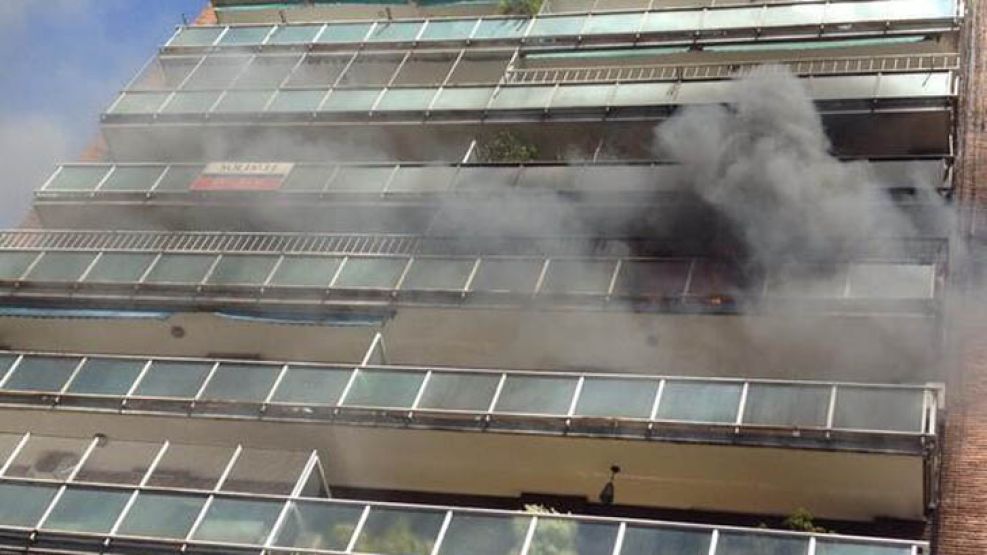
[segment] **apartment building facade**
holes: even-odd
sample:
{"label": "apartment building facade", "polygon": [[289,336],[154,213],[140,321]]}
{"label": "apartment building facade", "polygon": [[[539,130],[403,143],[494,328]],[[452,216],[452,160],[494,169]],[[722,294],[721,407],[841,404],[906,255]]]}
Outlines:
{"label": "apartment building facade", "polygon": [[[0,232],[0,547],[44,553],[345,553],[387,555],[896,555],[981,553],[975,537],[951,541],[941,508],[953,481],[953,400],[964,393],[948,376],[958,365],[949,314],[957,248],[953,206],[963,174],[971,35],[966,5],[954,0],[765,1],[549,0],[542,2],[214,1],[195,24],[181,26],[101,115],[102,143],[91,160],[63,164],[36,190],[33,227]],[[663,152],[661,125],[687,110],[736,104],[739,75],[785,71],[817,113],[829,145],[812,155],[867,183],[867,213],[892,213],[907,223],[833,252],[805,247],[776,266],[759,263],[738,220],[688,187],[693,169]]]}

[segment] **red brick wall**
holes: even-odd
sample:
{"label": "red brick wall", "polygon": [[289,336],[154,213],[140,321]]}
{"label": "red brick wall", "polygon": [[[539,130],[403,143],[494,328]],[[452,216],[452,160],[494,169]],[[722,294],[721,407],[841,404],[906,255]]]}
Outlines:
{"label": "red brick wall", "polygon": [[[937,555],[987,555],[987,309],[965,300],[957,303],[949,325],[955,357],[951,362],[947,393],[947,414],[941,503],[938,525]],[[966,55],[966,63],[970,71],[962,87],[959,108],[959,144],[956,174],[959,198],[963,208],[987,208],[987,131],[985,127],[987,112],[987,22],[975,5],[968,3]]]}

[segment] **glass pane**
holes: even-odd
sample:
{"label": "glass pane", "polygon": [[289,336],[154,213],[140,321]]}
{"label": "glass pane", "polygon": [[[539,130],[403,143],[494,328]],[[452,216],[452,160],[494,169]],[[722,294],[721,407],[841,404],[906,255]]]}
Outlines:
{"label": "glass pane", "polygon": [[361,90],[334,89],[319,110],[324,111],[369,111],[373,105],[380,93],[378,89]]}
{"label": "glass pane", "polygon": [[241,452],[231,472],[224,483],[222,489],[228,491],[245,492],[263,494],[287,495],[291,493],[309,459],[310,453],[302,451],[251,449],[247,448]]}
{"label": "glass pane", "polygon": [[95,257],[97,253],[46,252],[39,262],[33,268],[25,279],[39,281],[76,281],[88,267]]}
{"label": "glass pane", "polygon": [[617,531],[617,525],[606,523],[582,522],[574,520],[543,518],[538,521],[529,551],[529,555],[555,555],[561,553],[576,555],[591,555],[612,553]]}
{"label": "glass pane", "polygon": [[212,490],[216,485],[220,476],[227,466],[234,452],[234,448],[213,446],[171,444],[168,448],[149,480],[148,484],[152,486],[193,489]]}
{"label": "glass pane", "polygon": [[464,40],[468,38],[476,24],[476,19],[450,19],[448,20],[430,20],[427,25],[422,35],[421,40]]}
{"label": "glass pane", "polygon": [[228,29],[227,33],[223,35],[218,44],[223,45],[250,44],[260,44],[272,29],[268,26],[257,27],[237,26],[233,26]]}
{"label": "glass pane", "polygon": [[10,483],[1,483],[0,488],[0,525],[34,528],[53,498],[57,488],[53,486],[18,484]]}
{"label": "glass pane", "polygon": [[[170,93],[124,93],[112,107],[110,113],[117,114],[149,114],[157,112],[160,107],[170,95]],[[48,187],[49,191],[54,187]]]}
{"label": "glass pane", "polygon": [[911,548],[906,546],[886,546],[863,543],[828,541],[820,538],[817,542],[815,553],[817,555],[908,555],[912,554]]}
{"label": "glass pane", "polygon": [[188,192],[190,183],[199,176],[203,168],[202,166],[170,166],[158,184],[154,191],[169,192]]}
{"label": "glass pane", "polygon": [[207,513],[193,537],[195,540],[244,544],[263,544],[277,517],[282,505],[281,502],[218,498],[210,506]]}
{"label": "glass pane", "polygon": [[530,521],[530,517],[519,516],[513,517],[492,516],[457,513],[453,516],[438,555],[519,555],[522,544]]}
{"label": "glass pane", "polygon": [[229,113],[261,112],[265,107],[269,98],[274,93],[270,91],[229,91],[224,95],[215,109],[216,112]]}
{"label": "glass pane", "polygon": [[850,266],[849,287],[849,296],[854,297],[893,299],[923,299],[932,297],[935,275],[934,265],[878,264],[855,264]]}
{"label": "glass pane", "polygon": [[274,256],[240,255],[224,255],[215,267],[207,280],[207,284],[220,285],[263,285],[279,257]]}
{"label": "glass pane", "polygon": [[477,291],[528,293],[533,292],[541,273],[543,264],[540,260],[483,258],[470,290]]}
{"label": "glass pane", "polygon": [[385,185],[389,181],[394,170],[393,166],[371,167],[344,167],[340,168],[329,184],[328,190],[334,192],[347,192],[378,193],[383,191]]}
{"label": "glass pane", "polygon": [[633,296],[664,297],[676,297],[684,294],[691,263],[687,261],[626,261],[621,266],[615,289],[616,294]]}
{"label": "glass pane", "polygon": [[94,190],[107,173],[109,171],[109,167],[101,165],[95,166],[63,166],[51,180],[47,185],[44,190],[49,191],[90,191]]}
{"label": "glass pane", "polygon": [[[18,433],[0,433],[0,467],[4,464],[9,456],[22,439],[22,434]],[[9,361],[5,359],[13,359],[13,357],[0,357],[0,368],[5,368]],[[1,374],[4,370],[0,369]]]}
{"label": "glass pane", "polygon": [[76,358],[25,356],[3,386],[3,389],[17,391],[38,391],[59,392],[81,360]]}
{"label": "glass pane", "polygon": [[360,406],[406,408],[410,407],[413,403],[425,374],[421,372],[407,372],[358,370],[357,375],[349,392],[344,402],[345,406]]}
{"label": "glass pane", "polygon": [[98,358],[89,358],[76,375],[68,389],[68,393],[104,395],[125,395],[144,366],[146,361],[140,360]]}
{"label": "glass pane", "polygon": [[347,370],[323,368],[289,367],[288,371],[280,383],[272,401],[278,403],[323,404],[335,405],[353,370]]}
{"label": "glass pane", "polygon": [[385,555],[429,555],[444,518],[444,513],[435,511],[416,511],[400,509],[382,509],[376,508],[371,510],[355,547],[357,552]]}
{"label": "glass pane", "polygon": [[213,375],[202,396],[203,399],[251,401],[264,401],[282,367],[274,365],[261,365],[222,363]]}
{"label": "glass pane", "polygon": [[275,543],[277,546],[294,548],[345,551],[350,539],[363,510],[363,506],[347,505],[334,505],[326,503],[301,503],[292,503]]}
{"label": "glass pane", "polygon": [[375,108],[375,110],[382,111],[423,111],[428,108],[433,97],[434,97],[438,89],[430,88],[394,88],[387,91]]}
{"label": "glass pane", "polygon": [[219,92],[176,92],[169,102],[162,109],[162,113],[171,114],[203,114],[208,112],[217,100],[220,94]]}
{"label": "glass pane", "polygon": [[164,254],[157,261],[145,279],[145,283],[158,283],[195,284],[201,282],[217,257],[213,255],[179,254]]}
{"label": "glass pane", "polygon": [[401,167],[394,175],[387,187],[387,193],[422,193],[443,192],[448,190],[456,173],[456,169],[452,167]]}
{"label": "glass pane", "polygon": [[224,29],[223,27],[187,27],[182,29],[178,35],[169,43],[169,46],[206,46],[211,45]]}
{"label": "glass pane", "polygon": [[103,253],[83,280],[87,283],[137,283],[156,256],[152,254],[126,253]]}
{"label": "glass pane", "polygon": [[589,18],[582,34],[610,34],[614,33],[631,34],[636,33],[642,22],[644,14],[638,13],[625,13],[621,14],[616,14],[594,15]]}
{"label": "glass pane", "polygon": [[536,18],[534,25],[528,35],[529,37],[557,35],[578,35],[582,29],[586,20],[585,16],[581,15],[577,16],[553,17],[544,17]]}
{"label": "glass pane", "polygon": [[594,107],[598,107],[601,109],[609,103],[609,99],[614,89],[613,85],[575,85],[571,86],[560,86],[553,97],[551,104],[551,108]]}
{"label": "glass pane", "polygon": [[919,433],[922,429],[923,392],[919,390],[839,387],[838,391],[834,419],[834,427],[841,428]]}
{"label": "glass pane", "polygon": [[299,44],[312,42],[318,34],[323,25],[283,25],[277,27],[273,33],[268,39],[267,44]]}
{"label": "glass pane", "polygon": [[590,294],[607,294],[613,275],[615,261],[567,260],[552,260],[549,266],[545,281],[541,289],[541,293]]}
{"label": "glass pane", "polygon": [[43,525],[44,529],[96,533],[105,533],[109,531],[128,500],[130,493],[123,491],[113,491],[82,489],[68,489],[63,494]]}
{"label": "glass pane", "polygon": [[396,22],[378,21],[367,40],[369,42],[405,42],[415,40],[421,28],[423,22],[406,22],[400,21]]}
{"label": "glass pane", "polygon": [[100,186],[100,191],[147,191],[151,189],[164,170],[164,166],[117,166],[113,171]]}
{"label": "glass pane", "polygon": [[744,423],[753,424],[801,427],[822,426],[826,425],[830,393],[830,388],[822,386],[806,386],[775,384],[750,384],[745,407]]}
{"label": "glass pane", "polygon": [[275,286],[320,287],[327,287],[335,274],[341,262],[341,258],[329,257],[289,257],[284,258],[270,281],[270,285]]}
{"label": "glass pane", "polygon": [[567,414],[577,385],[577,378],[568,377],[507,376],[494,412],[563,415]]}
{"label": "glass pane", "polygon": [[416,258],[402,284],[402,290],[447,290],[458,291],[464,288],[474,265],[474,259],[452,259]]}
{"label": "glass pane", "polygon": [[4,475],[8,477],[14,477],[57,480],[62,481],[66,480],[78,464],[84,452],[92,441],[83,439],[36,436],[32,436],[18,454]]}
{"label": "glass pane", "polygon": [[495,374],[442,373],[434,372],[431,376],[422,397],[419,406],[425,409],[465,410],[470,411],[487,411],[494,395],[500,376]]}
{"label": "glass pane", "polygon": [[97,444],[84,463],[74,480],[82,482],[94,482],[112,484],[139,484],[146,471],[161,448],[161,444],[156,443],[114,440],[107,439]]}
{"label": "glass pane", "polygon": [[21,277],[33,261],[38,256],[38,252],[0,252],[0,279],[9,280],[16,280]]}
{"label": "glass pane", "polygon": [[326,29],[318,38],[318,43],[335,43],[362,42],[364,38],[370,30],[371,23],[345,23],[328,25]]}
{"label": "glass pane", "polygon": [[481,110],[485,108],[489,102],[494,89],[486,87],[467,87],[463,88],[449,88],[443,89],[438,99],[433,103],[433,110]]}
{"label": "glass pane", "polygon": [[407,262],[405,258],[349,258],[342,269],[334,286],[338,288],[366,288],[389,289],[395,286]]}
{"label": "glass pane", "polygon": [[539,87],[507,87],[500,89],[491,101],[490,108],[495,109],[515,110],[522,109],[542,109],[548,107],[548,103],[551,97],[554,87],[544,86]]}
{"label": "glass pane", "polygon": [[808,539],[777,536],[723,532],[719,537],[717,548],[717,555],[806,555],[808,548]]}
{"label": "glass pane", "polygon": [[655,11],[647,13],[641,29],[641,33],[656,32],[680,31],[687,30],[698,30],[701,22],[701,19],[705,11]]}
{"label": "glass pane", "polygon": [[268,108],[268,112],[313,112],[317,110],[322,100],[326,95],[326,91],[304,91],[280,90]]}
{"label": "glass pane", "polygon": [[727,383],[678,382],[668,381],[665,386],[657,415],[658,419],[719,423],[730,423],[736,420],[742,386],[739,384]]}
{"label": "glass pane", "polygon": [[299,55],[290,55],[288,56],[260,56],[255,58],[237,78],[234,84],[234,88],[267,89],[277,89],[288,75],[300,59]]}
{"label": "glass pane", "polygon": [[150,492],[142,492],[137,498],[118,530],[118,534],[146,537],[181,539],[187,535],[205,502],[205,498]]}
{"label": "glass pane", "polygon": [[296,165],[286,178],[281,188],[281,191],[319,192],[323,189],[335,170],[334,166],[316,166]]}
{"label": "glass pane", "polygon": [[212,367],[210,362],[154,361],[136,389],[134,395],[141,397],[158,397],[191,398],[195,396]]}
{"label": "glass pane", "polygon": [[582,416],[649,418],[657,391],[658,380],[642,380],[595,378],[586,378],[574,414]]}
{"label": "glass pane", "polygon": [[652,528],[629,526],[626,530],[620,555],[708,555],[711,538],[711,533],[703,531],[681,530],[665,528]]}
{"label": "glass pane", "polygon": [[512,19],[514,18],[488,18],[481,21],[472,38],[479,39],[501,39],[518,38],[522,36],[529,23],[530,19],[526,18]]}

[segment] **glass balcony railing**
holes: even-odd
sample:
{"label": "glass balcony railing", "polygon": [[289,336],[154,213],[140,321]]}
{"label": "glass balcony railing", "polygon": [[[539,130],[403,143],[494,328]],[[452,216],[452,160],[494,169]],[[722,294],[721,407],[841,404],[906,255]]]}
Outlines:
{"label": "glass balcony railing", "polygon": [[936,436],[940,387],[656,376],[637,374],[605,374],[292,363],[265,363],[219,360],[56,355],[7,352],[0,355],[0,401],[9,405],[56,406],[74,410],[105,410],[199,417],[217,416],[347,423],[374,423],[404,427],[576,435],[740,443],[794,447],[921,453],[926,439]]}
{"label": "glass balcony railing", "polygon": [[959,14],[957,4],[951,0],[865,0],[849,2],[801,2],[794,4],[721,7],[565,15],[548,14],[529,18],[519,17],[443,18],[417,20],[387,20],[342,22],[319,25],[294,25],[182,27],[166,45],[165,49],[180,49],[266,46],[299,47],[328,47],[359,44],[371,47],[396,44],[484,42],[550,44],[554,43],[623,41],[636,42],[669,37],[699,34],[726,36],[745,34],[760,37],[789,34],[798,26],[815,36],[821,31],[842,35],[860,31],[879,31],[942,26],[951,27]]}
{"label": "glass balcony railing", "polygon": [[[587,113],[610,117],[641,112],[666,112],[672,107],[681,105],[728,103],[733,98],[731,81],[672,83],[636,83],[593,85],[571,85],[567,84],[524,86],[425,88],[382,88],[310,90],[183,90],[171,92],[125,92],[110,106],[104,120],[108,122],[153,116],[160,119],[218,118],[223,121],[260,115],[273,115],[336,118],[372,114],[391,117],[451,114],[482,114],[489,117],[512,116],[529,112],[542,117],[546,113]],[[807,92],[816,102],[863,101],[867,103],[908,99],[917,102],[933,102],[943,106],[953,92],[951,72],[930,72],[921,74],[870,75],[817,77],[806,83]]]}
{"label": "glass balcony railing", "polygon": [[126,484],[82,486],[69,479],[43,480],[3,476],[0,480],[0,535],[5,541],[28,541],[40,548],[96,546],[128,552],[156,553],[169,551],[240,553],[355,553],[379,555],[546,555],[552,553],[578,553],[608,555],[651,555],[659,552],[686,555],[921,555],[929,553],[926,542],[655,521],[373,502],[278,495],[237,494],[224,492],[204,493],[153,485],[153,472],[138,485]]}
{"label": "glass balcony railing", "polygon": [[250,298],[256,300],[316,299],[340,303],[376,301],[460,305],[464,303],[522,305],[537,303],[607,306],[617,309],[698,310],[733,311],[742,309],[745,302],[780,302],[874,309],[899,305],[932,310],[941,279],[934,263],[876,261],[872,262],[791,265],[782,272],[754,284],[730,266],[717,260],[696,258],[541,256],[383,255],[209,253],[196,251],[36,250],[0,250],[0,287],[8,300],[69,296],[82,299],[88,292],[103,300],[143,297],[180,303],[205,296]]}
{"label": "glass balcony railing", "polygon": [[[557,193],[603,194],[608,198],[621,193],[674,193],[677,166],[662,164],[614,165],[610,164],[519,164],[485,165],[471,164],[449,165],[381,164],[294,164],[276,187],[262,191],[233,190],[236,194],[258,193],[267,198],[272,192],[303,195],[360,196],[408,198],[419,195],[459,195],[484,197],[500,193],[521,194]],[[36,193],[38,199],[49,198],[136,195],[143,199],[155,196],[182,195],[207,192],[197,189],[195,183],[205,167],[201,164],[67,164],[59,167]],[[876,184],[891,189],[924,187],[931,191],[942,185],[945,173],[944,160],[914,160],[910,161],[877,161],[868,163],[867,176]],[[227,191],[208,191],[209,194],[222,194]]]}

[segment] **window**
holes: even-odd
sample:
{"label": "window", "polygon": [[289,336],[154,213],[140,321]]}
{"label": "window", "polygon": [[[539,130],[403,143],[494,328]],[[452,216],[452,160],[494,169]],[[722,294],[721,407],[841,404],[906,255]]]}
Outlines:
{"label": "window", "polygon": [[205,498],[183,495],[148,492],[141,492],[128,512],[117,532],[121,535],[175,539],[182,539],[188,534],[205,501]]}
{"label": "window", "polygon": [[394,175],[387,187],[387,193],[411,193],[409,194],[444,192],[448,190],[456,173],[456,168],[452,167],[401,167]]}
{"label": "window", "polygon": [[376,508],[371,510],[355,547],[356,552],[384,555],[429,555],[444,518],[443,512],[418,510]]}
{"label": "window", "polygon": [[268,40],[268,44],[302,44],[312,42],[322,29],[322,25],[283,25],[277,27]]}
{"label": "window", "polygon": [[838,387],[834,419],[834,426],[838,428],[851,429],[893,431],[918,433],[922,431],[923,395],[922,390],[883,388],[853,387]]}
{"label": "window", "polygon": [[71,394],[107,395],[125,395],[147,362],[142,360],[102,358],[89,358],[76,375],[67,391]]}
{"label": "window", "polygon": [[274,365],[264,365],[221,363],[206,387],[202,399],[249,401],[264,401],[282,367]]}
{"label": "window", "polygon": [[68,489],[63,494],[41,527],[46,529],[77,532],[96,533],[104,533],[109,532],[130,496],[130,492],[87,489]]}
{"label": "window", "polygon": [[392,22],[382,21],[378,21],[376,26],[372,30],[369,37],[367,37],[367,42],[404,42],[413,41],[417,36],[422,25],[422,22],[416,22],[396,21]]}
{"label": "window", "polygon": [[374,108],[377,111],[424,111],[428,108],[433,97],[434,97],[438,89],[430,88],[391,88],[386,91],[384,95]]}
{"label": "window", "polygon": [[309,459],[309,453],[300,451],[253,449],[246,448],[242,450],[222,487],[224,491],[246,492],[264,494],[289,495],[293,489]]}
{"label": "window", "polygon": [[537,523],[531,546],[529,550],[529,555],[552,555],[560,552],[567,553],[611,553],[616,539],[617,525],[555,518],[540,518]]}
{"label": "window", "polygon": [[368,23],[343,23],[341,24],[333,24],[327,25],[326,29],[318,38],[318,43],[337,43],[362,42],[368,33],[372,24]]}
{"label": "window", "polygon": [[381,193],[393,174],[394,170],[392,166],[373,167],[341,166],[329,183],[328,188],[329,192]]}
{"label": "window", "polygon": [[193,536],[194,540],[243,544],[263,544],[277,517],[282,503],[277,502],[237,499],[217,498],[210,506],[203,520]]}
{"label": "window", "polygon": [[329,95],[321,107],[319,111],[370,111],[381,91],[376,89],[364,90],[357,90],[335,89]]}
{"label": "window", "polygon": [[338,277],[336,283],[332,285],[337,288],[361,288],[390,289],[395,286],[407,262],[405,258],[375,258],[371,257],[359,258],[354,257],[347,259]]}
{"label": "window", "polygon": [[826,425],[831,388],[823,386],[808,386],[777,384],[760,384],[754,383],[749,386],[745,407],[744,423],[750,424],[799,427],[821,427]]}
{"label": "window", "polygon": [[597,378],[585,378],[575,410],[575,414],[581,416],[608,417],[649,418],[657,391],[658,380],[644,380]]}
{"label": "window", "polygon": [[100,191],[141,192],[150,190],[164,170],[164,166],[116,166],[100,187]]}
{"label": "window", "polygon": [[530,521],[530,517],[518,516],[519,517],[490,516],[479,514],[455,513],[446,532],[439,555],[462,555],[468,553],[472,555],[519,555]]}
{"label": "window", "polygon": [[616,294],[638,297],[665,298],[670,297],[676,297],[684,295],[690,267],[690,261],[627,261],[622,264],[615,287]]}
{"label": "window", "polygon": [[197,284],[201,282],[217,257],[210,255],[185,254],[162,254],[145,279],[145,283]]}
{"label": "window", "polygon": [[100,165],[92,166],[70,166],[66,165],[61,167],[44,189],[46,191],[93,191],[102,180],[109,170],[107,166]]}
{"label": "window", "polygon": [[424,373],[417,372],[379,371],[359,369],[344,403],[347,406],[390,407],[397,408],[406,408],[411,407],[424,377]]}
{"label": "window", "polygon": [[[285,85],[291,87],[327,88],[335,83],[352,58],[352,55],[321,55],[311,54],[306,56],[302,62],[291,75]],[[326,91],[321,91],[323,96]]]}
{"label": "window", "polygon": [[137,283],[156,256],[152,254],[128,253],[103,253],[84,278],[82,282],[91,283]]}
{"label": "window", "polygon": [[735,421],[737,415],[742,385],[733,383],[713,383],[668,381],[665,386],[657,415],[657,419],[717,423],[730,423]]}
{"label": "window", "polygon": [[207,46],[214,43],[224,29],[223,27],[187,27],[180,30],[179,34],[170,41],[169,46]]}
{"label": "window", "polygon": [[291,56],[256,56],[239,76],[234,84],[234,88],[267,89],[277,89],[288,75],[300,59],[296,54]]}
{"label": "window", "polygon": [[335,167],[331,166],[323,166],[295,165],[283,183],[280,190],[283,192],[291,191],[304,192],[321,192],[335,171]]}
{"label": "window", "polygon": [[480,412],[484,412],[488,410],[500,379],[500,375],[494,374],[477,374],[433,372],[423,394],[419,407],[425,409],[460,410]]}
{"label": "window", "polygon": [[[171,93],[140,93],[128,92],[121,95],[112,107],[111,114],[152,114],[157,112],[160,107],[169,97]],[[54,187],[49,186],[46,190],[54,190]]]}
{"label": "window", "polygon": [[415,258],[401,286],[402,290],[437,290],[458,291],[464,288],[474,266],[474,259]]}
{"label": "window", "polygon": [[341,263],[342,258],[328,257],[286,256],[276,270],[270,281],[270,286],[303,287],[313,287],[324,288],[328,286]]}
{"label": "window", "polygon": [[444,20],[438,19],[428,21],[425,29],[421,37],[422,40],[435,41],[459,41],[468,39],[476,25],[476,19],[452,19]]}
{"label": "window", "polygon": [[208,490],[213,490],[234,453],[234,448],[202,445],[189,445],[171,444],[168,448],[149,479],[148,485],[162,487]]}
{"label": "window", "polygon": [[608,292],[615,265],[614,261],[568,260],[555,260],[550,262],[541,293],[560,294],[604,294]]}
{"label": "window", "polygon": [[326,368],[296,367],[289,367],[288,371],[279,384],[272,401],[276,403],[314,404],[335,405],[350,377],[352,370],[346,370]]}
{"label": "window", "polygon": [[38,256],[38,252],[0,252],[0,279],[13,281],[19,279]]}
{"label": "window", "polygon": [[886,546],[864,543],[828,541],[819,537],[817,541],[815,552],[816,555],[911,555],[913,552],[910,546]]}
{"label": "window", "polygon": [[213,285],[251,285],[258,286],[263,285],[267,277],[271,273],[279,257],[273,256],[245,255],[223,255],[212,271],[206,283]]}
{"label": "window", "polygon": [[173,165],[169,166],[165,174],[158,183],[154,191],[161,192],[187,192],[192,181],[199,176],[203,168],[202,166]]}
{"label": "window", "polygon": [[627,526],[621,550],[621,555],[708,555],[711,538],[711,532],[693,530],[681,530],[669,528],[657,528],[633,526]]}
{"label": "window", "polygon": [[443,53],[414,53],[403,64],[393,83],[396,86],[407,86],[411,85],[424,86],[437,86],[443,83],[449,73],[458,54],[457,52],[447,52]]}
{"label": "window", "polygon": [[262,26],[258,27],[252,26],[231,26],[217,44],[224,45],[255,44],[260,44],[270,32],[272,28],[268,26]]}
{"label": "window", "polygon": [[3,389],[14,391],[30,391],[59,392],[65,383],[82,360],[77,358],[25,356],[4,384]]}
{"label": "window", "polygon": [[96,253],[65,252],[47,251],[24,279],[25,280],[55,282],[69,282],[78,280],[96,257]]}
{"label": "window", "polygon": [[220,96],[220,92],[177,92],[172,97],[170,101],[165,105],[161,111],[166,114],[203,114],[208,112]]}
{"label": "window", "polygon": [[498,292],[529,293],[533,292],[541,273],[543,264],[542,260],[497,258],[484,258],[479,267],[471,289],[475,291]]}
{"label": "window", "polygon": [[724,532],[720,534],[717,546],[717,553],[723,555],[804,555],[808,548],[808,539],[744,533]]}
{"label": "window", "polygon": [[[307,91],[279,90],[268,108],[268,112],[278,113],[305,112],[316,112],[326,94],[326,91]],[[284,185],[281,190],[285,190]]]}
{"label": "window", "polygon": [[351,505],[338,505],[326,503],[292,502],[282,527],[278,534],[275,545],[290,548],[344,551],[348,545],[363,510],[363,506]]}
{"label": "window", "polygon": [[216,113],[241,113],[262,112],[273,92],[269,91],[228,91],[221,99],[215,109]]}
{"label": "window", "polygon": [[140,397],[158,397],[191,399],[195,396],[212,367],[212,363],[204,362],[162,361],[154,361],[136,388],[134,395]]}
{"label": "window", "polygon": [[33,528],[41,517],[53,498],[57,489],[55,486],[2,483],[0,487],[0,525]]}
{"label": "window", "polygon": [[499,412],[550,415],[567,415],[575,390],[578,379],[570,377],[549,377],[508,375],[494,411]]}

